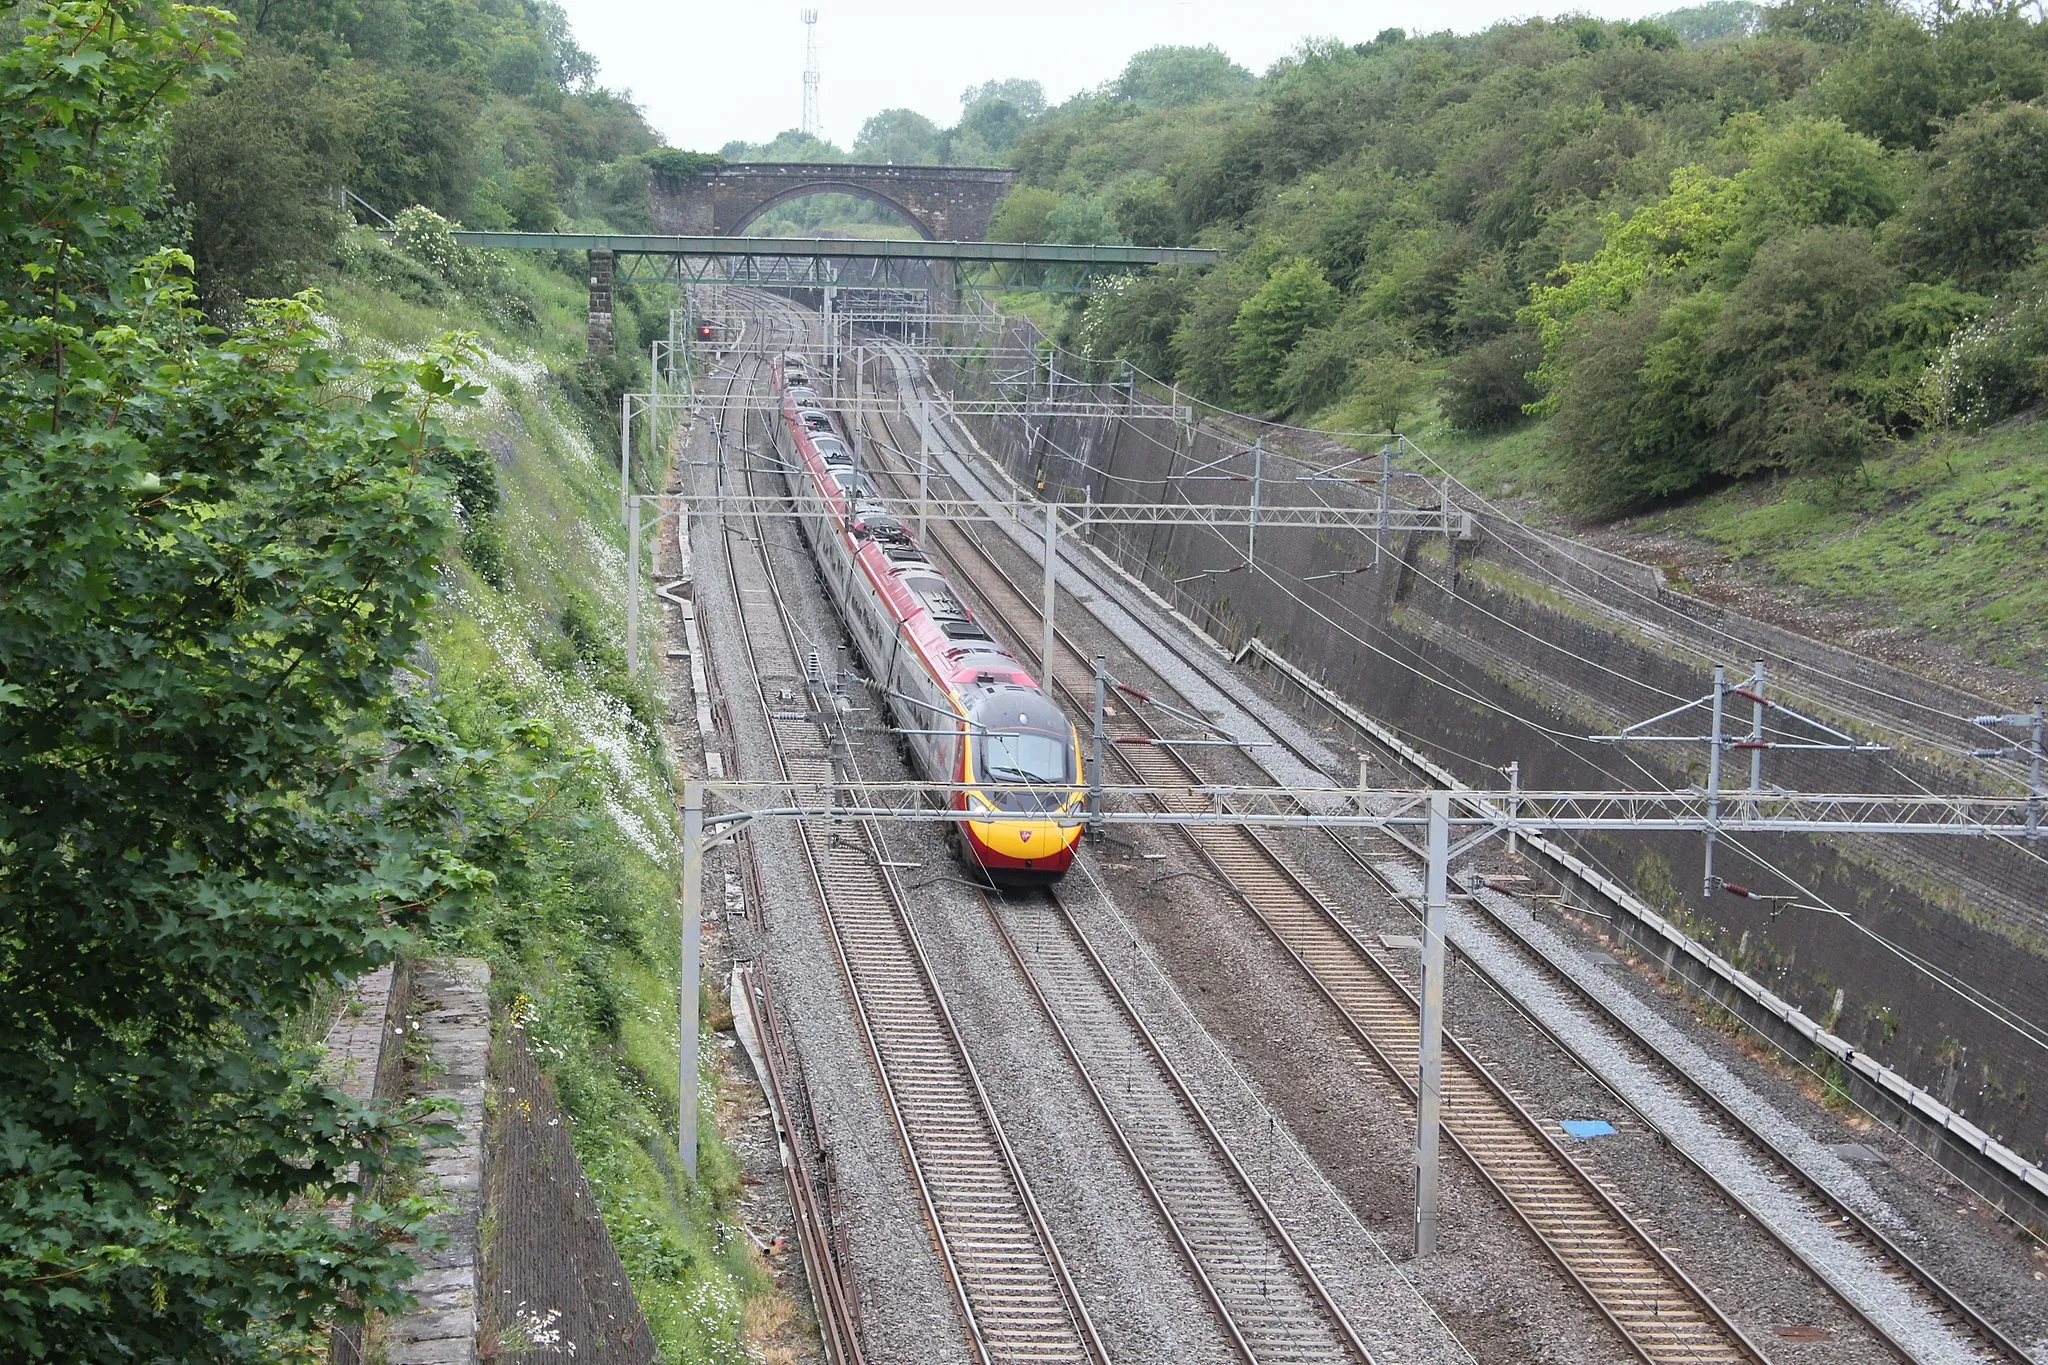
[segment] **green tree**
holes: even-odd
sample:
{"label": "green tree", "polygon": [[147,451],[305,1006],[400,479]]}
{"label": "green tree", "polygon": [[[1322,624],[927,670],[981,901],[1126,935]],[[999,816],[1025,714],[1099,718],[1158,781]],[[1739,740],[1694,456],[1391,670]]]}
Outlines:
{"label": "green tree", "polygon": [[1496,336],[1457,357],[1447,366],[1441,389],[1441,407],[1446,418],[1461,431],[1483,432],[1508,427],[1522,420],[1526,406],[1537,401],[1541,394],[1528,375],[1542,359],[1542,346],[1532,333],[1520,331]]}
{"label": "green tree", "polygon": [[1708,0],[1710,2],[1664,13],[1655,17],[1671,28],[1687,43],[1703,43],[1750,36],[1762,24],[1762,8],[1749,0]]}
{"label": "green tree", "polygon": [[1102,197],[1081,194],[1061,197],[1059,203],[1047,214],[1045,222],[1046,241],[1073,244],[1127,244],[1120,232],[1109,204]]}
{"label": "green tree", "polygon": [[911,165],[940,163],[942,155],[941,131],[930,119],[910,108],[884,109],[867,119],[854,140],[851,154],[860,161]]}
{"label": "green tree", "polygon": [[1400,433],[1408,419],[1420,411],[1424,386],[1421,368],[1405,354],[1388,352],[1361,358],[1356,367],[1352,396],[1341,417],[1344,425],[1371,432]]}
{"label": "green tree", "polygon": [[835,144],[805,133],[798,129],[785,129],[769,142],[763,144],[731,143],[720,149],[721,160],[744,162],[840,162],[846,160],[846,153]]}
{"label": "green tree", "polygon": [[1028,127],[1044,114],[1046,106],[1043,88],[1037,81],[1013,79],[1001,81],[990,80],[965,91],[961,97],[962,115],[949,137],[948,160],[951,164],[978,164],[1004,161]]}
{"label": "green tree", "polygon": [[1820,104],[1852,127],[1893,147],[1926,149],[1947,121],[1986,101],[2031,101],[2048,89],[2048,69],[2037,28],[2018,6],[2000,4],[1982,7],[1937,6],[1926,19],[1899,13],[1877,22],[1823,74],[1814,91]]}
{"label": "green tree", "polygon": [[1243,257],[1198,277],[1189,290],[1186,306],[1173,329],[1170,347],[1174,363],[1173,374],[1197,395],[1216,403],[1232,402],[1235,389],[1235,325],[1241,306],[1265,281]]}
{"label": "green tree", "polygon": [[1116,183],[1109,190],[1110,207],[1119,231],[1127,240],[1142,245],[1175,245],[1179,240],[1179,227],[1172,186],[1163,177],[1150,173],[1141,173]]}
{"label": "green tree", "polygon": [[1241,305],[1231,329],[1236,392],[1240,400],[1261,411],[1275,409],[1286,399],[1280,383],[1288,356],[1307,331],[1331,322],[1340,308],[1341,298],[1314,261],[1297,257],[1274,270],[1262,287]]}
{"label": "green tree", "polygon": [[1658,290],[1636,295],[1623,309],[1591,311],[1574,318],[1558,348],[1572,381],[1554,394],[1548,439],[1559,458],[1568,503],[1580,512],[1607,517],[1691,489],[1710,472],[1708,454],[1711,432],[1698,410],[1698,355],[1702,334],[1711,326],[1721,300],[1709,291],[1674,304]]}
{"label": "green tree", "polygon": [[1062,197],[1053,191],[1030,185],[1018,184],[1005,193],[991,218],[990,231],[991,240],[1027,243],[1040,243],[1050,240],[1050,218],[1061,207]]}
{"label": "green tree", "polygon": [[1331,405],[1356,385],[1363,363],[1384,356],[1412,357],[1413,340],[1397,325],[1356,304],[1334,322],[1306,330],[1288,354],[1279,384],[1289,406],[1299,413],[1315,413]]}
{"label": "green tree", "polygon": [[1696,165],[1672,173],[1669,193],[1624,218],[1617,213],[1604,220],[1604,241],[1592,259],[1564,266],[1560,283],[1539,290],[1520,316],[1535,326],[1545,343],[1546,357],[1536,376],[1547,393],[1556,392],[1573,370],[1563,350],[1573,320],[1588,309],[1616,311],[1626,307],[1647,287],[1668,281],[1716,258],[1740,229],[1744,190],[1736,181],[1714,176]]}
{"label": "green tree", "polygon": [[1173,332],[1195,280],[1189,272],[1174,270],[1116,277],[1106,289],[1093,295],[1087,302],[1080,334],[1083,352],[1092,357],[1126,359],[1153,376],[1170,379],[1174,375]]}
{"label": "green tree", "polygon": [[416,203],[457,219],[466,211],[475,176],[471,158],[473,131],[481,101],[465,81],[449,72],[418,66],[388,71],[356,63],[343,71],[344,92],[352,107],[353,150],[359,164],[355,190],[388,216]]}
{"label": "green tree", "polygon": [[1109,89],[1117,100],[1153,107],[1172,108],[1232,97],[1248,92],[1254,82],[1252,74],[1229,59],[1227,55],[1213,46],[1158,46],[1135,54]]}
{"label": "green tree", "polygon": [[1901,215],[1897,245],[1903,260],[1926,275],[1951,277],[1965,288],[1989,292],[2027,259],[2048,216],[2048,109],[2009,103],[1984,107],[1958,119],[1936,142],[1927,179]]}
{"label": "green tree", "polygon": [[[453,749],[423,687],[404,685],[452,528],[446,404],[475,396],[452,373],[460,347],[406,363],[354,364],[328,351],[310,301],[257,305],[233,334],[206,331],[180,273],[190,259],[162,249],[165,198],[157,174],[164,109],[221,72],[232,49],[210,11],[127,0],[69,0],[21,15],[0,58],[0,267],[0,828],[0,1348],[0,1357],[31,1362],[272,1361],[304,1348],[304,1332],[333,1315],[400,1307],[424,1204],[371,1193],[418,1156],[418,1115],[365,1109],[326,1087],[281,1026],[320,986],[371,967],[435,924],[448,924],[489,877],[465,852],[504,837],[513,808],[463,802],[489,764],[481,748]],[[325,1201],[362,1195],[346,1227],[321,1212]]]}
{"label": "green tree", "polygon": [[1889,217],[1898,207],[1893,174],[1883,149],[1869,139],[1851,132],[1836,120],[1798,119],[1766,136],[1753,154],[1750,167],[1737,178],[1743,199],[1740,214],[1745,231],[1756,240],[1804,227],[1844,225],[1869,229]]}
{"label": "green tree", "polygon": [[1765,27],[1771,32],[1838,46],[1852,44],[1899,12],[1891,0],[1786,0],[1779,4],[1766,6],[1764,10]]}
{"label": "green tree", "polygon": [[1867,233],[1845,228],[1815,227],[1769,241],[1736,291],[1732,291],[1702,346],[1701,367],[1712,385],[1703,409],[1717,429],[1714,463],[1721,472],[1736,475],[1811,461],[1828,449],[1848,452],[1847,434],[1868,425],[1847,376],[1884,337],[1887,315],[1901,288],[1895,271],[1878,256]]}
{"label": "green tree", "polygon": [[350,217],[332,199],[334,189],[354,181],[355,157],[349,145],[350,111],[333,81],[301,57],[258,46],[247,55],[232,78],[218,81],[205,96],[180,104],[173,117],[167,172],[177,201],[189,207],[200,297],[214,316],[225,316],[249,297],[272,297],[296,291],[325,268]]}

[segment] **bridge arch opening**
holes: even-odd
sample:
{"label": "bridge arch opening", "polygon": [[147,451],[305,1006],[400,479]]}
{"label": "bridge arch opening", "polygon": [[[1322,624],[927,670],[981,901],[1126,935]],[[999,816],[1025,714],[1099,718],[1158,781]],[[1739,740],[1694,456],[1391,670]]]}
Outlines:
{"label": "bridge arch opening", "polygon": [[[728,235],[746,235],[756,223],[797,201],[824,197],[828,206],[834,199],[855,201],[873,205],[883,210],[885,220],[910,230],[923,240],[937,240],[936,235],[916,213],[895,199],[865,185],[843,181],[822,180],[793,186],[768,197],[747,211],[728,231]],[[804,231],[792,235],[811,235]]]}

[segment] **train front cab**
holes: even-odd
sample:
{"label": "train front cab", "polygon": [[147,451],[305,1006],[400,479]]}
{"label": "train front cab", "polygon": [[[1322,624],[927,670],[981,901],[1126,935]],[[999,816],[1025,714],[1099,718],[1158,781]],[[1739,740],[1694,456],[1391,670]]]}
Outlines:
{"label": "train front cab", "polygon": [[1077,732],[1060,709],[1042,693],[1030,688],[1003,686],[984,691],[971,707],[960,781],[976,788],[963,799],[967,809],[1056,813],[1063,819],[963,821],[961,831],[963,853],[999,886],[1045,886],[1059,879],[1070,867],[1082,829],[1080,818],[1085,794],[1081,786],[1082,759]]}

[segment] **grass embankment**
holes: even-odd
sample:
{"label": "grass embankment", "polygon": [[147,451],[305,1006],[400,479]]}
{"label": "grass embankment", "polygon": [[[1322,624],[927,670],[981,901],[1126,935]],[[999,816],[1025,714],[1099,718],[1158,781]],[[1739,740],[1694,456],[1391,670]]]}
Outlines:
{"label": "grass embankment", "polygon": [[[1974,436],[1939,433],[1910,442],[1846,477],[1788,475],[1733,485],[1615,523],[1617,531],[1687,539],[1761,576],[1759,588],[1788,590],[1803,601],[1943,644],[1982,662],[2036,672],[2048,668],[2048,425],[2037,420]],[[1484,496],[1531,499],[1541,515],[1558,518],[1558,477],[1541,423],[1488,439],[1421,438],[1431,454]]]}
{"label": "grass embankment", "polygon": [[[471,530],[428,641],[436,678],[464,735],[485,736],[512,720],[542,720],[554,737],[538,747],[565,771],[552,799],[532,810],[500,858],[495,902],[436,950],[480,955],[492,963],[496,1002],[525,1030],[572,1123],[572,1142],[666,1360],[693,1363],[745,1360],[742,1325],[750,1301],[773,1292],[732,1219],[739,1191],[738,1165],[710,1123],[714,1071],[706,1058],[701,1178],[691,1184],[675,1165],[679,844],[669,756],[660,737],[656,699],[626,674],[623,651],[624,564],[612,436],[591,414],[598,401],[580,390],[585,300],[582,280],[537,258],[512,259],[461,282],[423,277],[412,260],[360,240],[349,270],[326,292],[330,310],[351,346],[406,350],[451,327],[478,332],[488,353],[479,381],[491,390],[467,431],[491,457],[503,503],[494,516],[471,510]],[[620,353],[631,355],[640,318],[630,299],[619,305]]]}
{"label": "grass embankment", "polygon": [[[1953,648],[1972,660],[2037,673],[2048,672],[2048,420],[2017,421],[1981,435],[1935,432],[1905,443],[1847,475],[1781,475],[1729,485],[1613,523],[1618,532],[1687,540],[1755,575],[1754,587]],[[1427,395],[1442,374],[1426,370],[1420,411],[1406,423],[1412,442],[1484,497],[1511,502],[1518,513],[1567,531],[1588,529],[1569,515],[1561,467],[1545,421],[1533,420],[1503,432],[1471,437],[1452,430]],[[1064,316],[1063,303],[1048,296],[1024,293],[999,296],[1001,310],[1057,334]],[[1325,429],[1345,426],[1346,409],[1341,404],[1307,421]]]}

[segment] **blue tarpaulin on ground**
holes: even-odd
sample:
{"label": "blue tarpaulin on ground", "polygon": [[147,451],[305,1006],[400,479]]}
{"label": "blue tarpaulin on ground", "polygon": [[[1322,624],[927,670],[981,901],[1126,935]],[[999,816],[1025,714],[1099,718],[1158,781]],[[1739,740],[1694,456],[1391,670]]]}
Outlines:
{"label": "blue tarpaulin on ground", "polygon": [[1560,1125],[1569,1136],[1577,1138],[1589,1138],[1615,1134],[1616,1130],[1609,1122],[1602,1120],[1561,1120]]}

